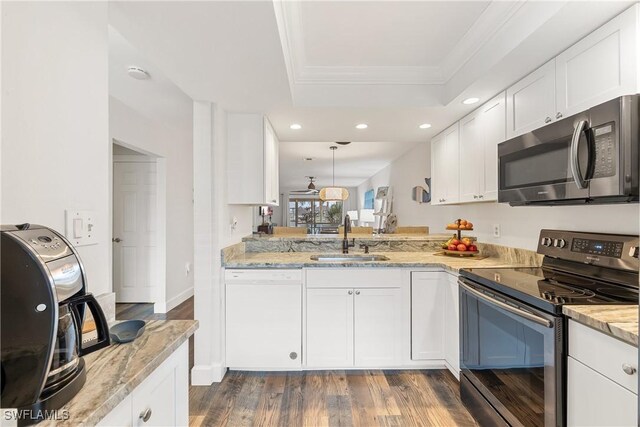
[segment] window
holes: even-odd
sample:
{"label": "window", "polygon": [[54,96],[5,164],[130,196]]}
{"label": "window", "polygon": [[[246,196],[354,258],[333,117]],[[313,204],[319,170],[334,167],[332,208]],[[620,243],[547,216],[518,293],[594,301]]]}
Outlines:
{"label": "window", "polygon": [[323,201],[317,198],[304,198],[294,197],[289,199],[289,226],[300,227],[307,227],[310,233],[315,233],[334,229],[337,233],[337,228],[342,222],[343,201]]}
{"label": "window", "polygon": [[374,190],[372,189],[370,190],[365,192],[364,201],[364,209],[374,209]]}

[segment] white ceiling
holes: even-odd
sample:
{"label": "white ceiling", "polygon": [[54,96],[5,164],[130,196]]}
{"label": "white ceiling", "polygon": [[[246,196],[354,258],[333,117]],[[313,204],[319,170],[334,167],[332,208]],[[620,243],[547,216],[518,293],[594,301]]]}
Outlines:
{"label": "white ceiling", "polygon": [[[634,2],[528,1],[455,2],[449,1],[262,1],[139,2],[110,2],[110,23],[140,52],[192,99],[216,102],[229,111],[266,112],[281,141],[283,184],[294,178],[304,184],[303,176],[311,174],[292,162],[319,141],[358,141],[349,147],[356,155],[337,173],[346,179],[359,180],[356,172],[366,162],[379,170],[400,152],[430,138],[479,105],[467,106],[460,103],[465,97],[474,96],[487,100],[626,8]],[[355,129],[355,124],[365,122],[370,127],[363,131]],[[293,122],[304,126],[296,132],[288,128]],[[422,131],[418,125],[427,122],[434,126]],[[378,145],[389,149],[373,150]]]}
{"label": "white ceiling", "polygon": [[[332,184],[332,153],[329,147],[338,144],[323,142],[290,142],[280,143],[280,188],[297,189],[305,189],[309,181],[305,176],[315,176],[317,189]],[[414,145],[395,141],[380,141],[378,142],[353,142],[346,146],[339,145],[335,153],[336,185],[351,187],[357,186],[389,164],[391,160],[397,158]],[[314,160],[308,161],[303,159],[310,157]]]}
{"label": "white ceiling", "polygon": [[[160,68],[147,59],[116,30],[110,26],[109,31],[109,94],[142,114],[172,128],[191,132],[193,103],[191,99],[169,79],[163,74]],[[144,69],[151,75],[149,80],[136,80],[127,74],[128,66],[136,66]]]}

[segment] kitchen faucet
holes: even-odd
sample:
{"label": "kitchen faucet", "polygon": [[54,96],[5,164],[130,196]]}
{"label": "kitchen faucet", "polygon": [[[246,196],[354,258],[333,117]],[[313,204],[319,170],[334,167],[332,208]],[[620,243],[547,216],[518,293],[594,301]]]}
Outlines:
{"label": "kitchen faucet", "polygon": [[348,234],[351,230],[351,224],[349,215],[347,214],[344,219],[344,236],[342,246],[342,253],[344,254],[348,254],[349,247],[354,247],[355,245],[355,238],[353,243],[349,243],[348,238]]}

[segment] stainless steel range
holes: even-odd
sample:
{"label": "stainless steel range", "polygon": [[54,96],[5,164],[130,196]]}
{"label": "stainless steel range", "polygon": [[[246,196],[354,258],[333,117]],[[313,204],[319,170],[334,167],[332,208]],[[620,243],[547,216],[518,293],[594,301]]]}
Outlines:
{"label": "stainless steel range", "polygon": [[461,343],[461,391],[463,402],[481,424],[523,426],[561,426],[566,424],[566,319],[562,314],[562,306],[568,304],[638,304],[639,240],[637,236],[586,233],[554,230],[541,230],[537,253],[545,255],[541,268],[462,269],[459,278]]}

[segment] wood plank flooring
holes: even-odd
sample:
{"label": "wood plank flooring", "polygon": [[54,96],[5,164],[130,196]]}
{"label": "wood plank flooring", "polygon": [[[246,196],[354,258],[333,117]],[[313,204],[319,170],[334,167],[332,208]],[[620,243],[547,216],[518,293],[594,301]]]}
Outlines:
{"label": "wood plank flooring", "polygon": [[[475,421],[461,403],[458,382],[447,370],[365,370],[355,371],[257,372],[229,371],[222,382],[208,386],[190,386],[189,399],[190,426],[307,426],[311,427],[328,426],[354,426],[358,427],[391,426],[476,426]],[[117,304],[116,319],[193,319],[193,297],[165,315],[154,315],[152,304]],[[193,366],[193,337],[190,341],[190,367]]]}

